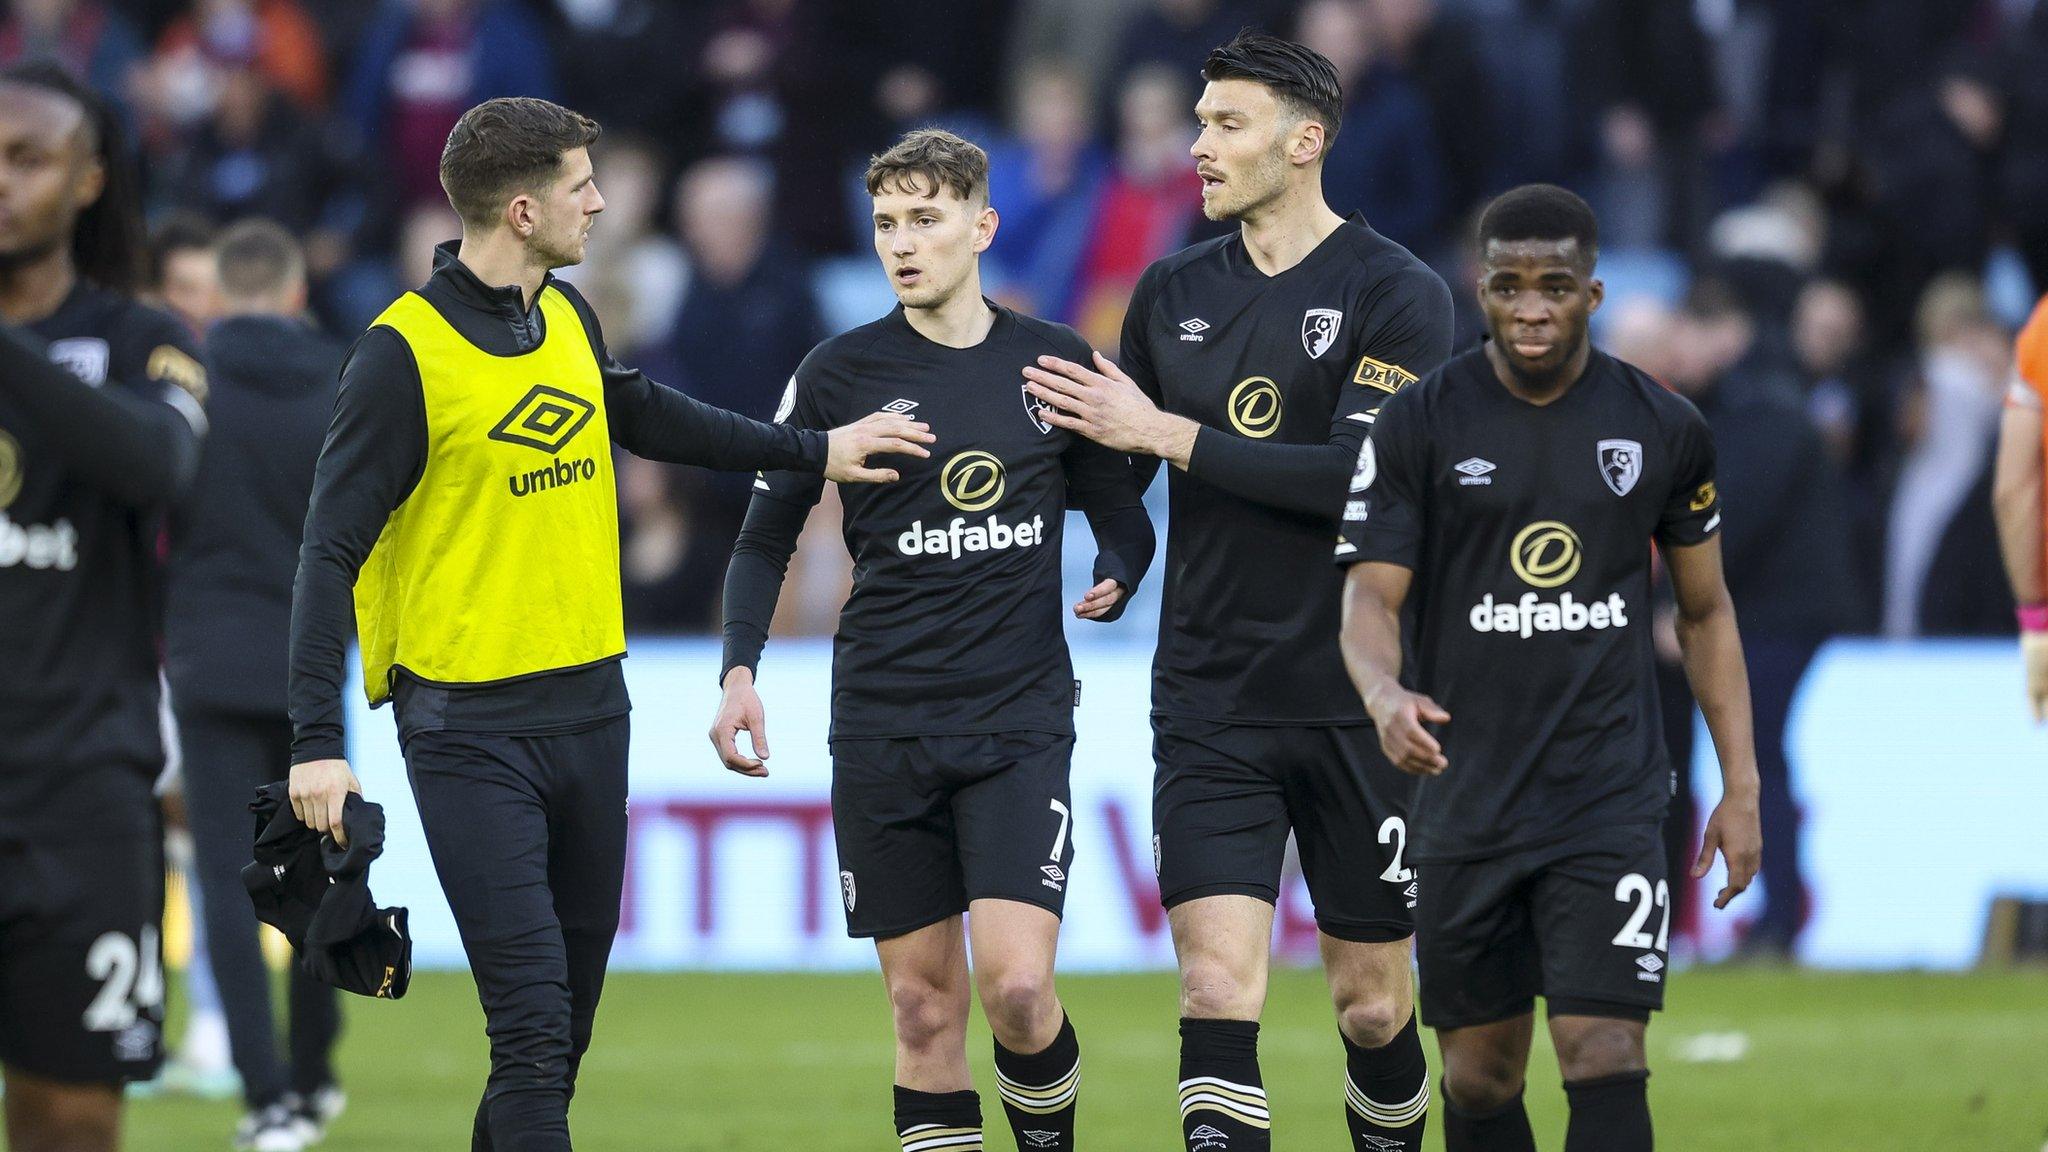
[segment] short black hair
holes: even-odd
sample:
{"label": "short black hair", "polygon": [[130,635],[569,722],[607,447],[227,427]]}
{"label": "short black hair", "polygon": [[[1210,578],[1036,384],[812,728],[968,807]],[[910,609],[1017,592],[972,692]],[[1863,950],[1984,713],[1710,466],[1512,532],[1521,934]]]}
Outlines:
{"label": "short black hair", "polygon": [[1476,238],[1482,257],[1489,243],[1529,240],[1563,241],[1568,239],[1577,240],[1590,268],[1597,258],[1598,230],[1596,215],[1584,199],[1569,190],[1553,184],[1525,184],[1509,190],[1489,203],[1480,216]]}
{"label": "short black hair", "polygon": [[1271,89],[1285,106],[1323,125],[1325,153],[1340,131],[1344,96],[1334,66],[1325,56],[1301,44],[1247,29],[1209,54],[1201,71],[1205,81],[1248,80]]}
{"label": "short black hair", "polygon": [[91,139],[87,142],[104,173],[104,187],[98,200],[79,214],[70,240],[74,264],[80,276],[112,292],[134,292],[144,285],[148,255],[140,205],[140,187],[117,112],[93,88],[62,65],[45,58],[32,58],[0,69],[0,82],[38,89],[66,99],[82,110]]}

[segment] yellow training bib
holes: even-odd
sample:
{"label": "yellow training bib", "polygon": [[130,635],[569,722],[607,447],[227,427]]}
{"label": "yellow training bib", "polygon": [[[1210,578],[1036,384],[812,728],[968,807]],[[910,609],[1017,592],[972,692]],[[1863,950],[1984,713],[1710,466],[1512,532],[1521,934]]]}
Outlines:
{"label": "yellow training bib", "polygon": [[596,663],[624,654],[616,498],[601,372],[580,316],[560,291],[548,286],[538,296],[546,333],[540,347],[524,355],[499,358],[474,347],[416,292],[403,295],[374,322],[396,331],[410,347],[420,375],[427,431],[427,460],[415,489],[391,515],[357,579],[354,594],[367,694],[373,706],[388,698],[397,666],[428,682],[456,685],[487,684]]}

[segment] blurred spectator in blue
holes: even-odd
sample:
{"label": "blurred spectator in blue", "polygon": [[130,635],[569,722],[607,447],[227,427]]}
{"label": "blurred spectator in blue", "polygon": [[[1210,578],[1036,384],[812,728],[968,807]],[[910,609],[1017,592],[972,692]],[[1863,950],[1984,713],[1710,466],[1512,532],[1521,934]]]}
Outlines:
{"label": "blurred spectator in blue", "polygon": [[[197,0],[190,11],[174,18],[159,37],[149,66],[144,105],[151,112],[191,120],[204,110],[221,84],[217,74],[222,67],[247,67],[305,111],[316,111],[326,104],[330,78],[319,26],[297,0]],[[178,113],[189,108],[198,112],[180,117]]]}
{"label": "blurred spectator in blue", "polygon": [[1725,121],[1708,122],[1720,111],[1714,62],[1689,0],[1593,0],[1572,31],[1572,89],[1582,123],[1592,130],[1589,199],[1600,213],[1603,248],[1690,248],[1719,207],[1707,177],[1706,154],[1725,146]]}
{"label": "blurred spectator in blue", "polygon": [[132,115],[132,87],[145,54],[144,42],[126,16],[99,0],[9,0],[5,16],[0,18],[0,66],[31,58],[54,58],[123,110],[124,116]]}
{"label": "blurred spectator in blue", "polygon": [[1241,0],[1152,0],[1125,28],[1110,78],[1114,83],[1144,65],[1164,65],[1180,76],[1195,76],[1213,48],[1229,42],[1244,27],[1255,23],[1259,11]]}
{"label": "blurred spectator in blue", "polygon": [[[823,333],[805,262],[781,243],[773,230],[774,176],[763,162],[749,158],[716,158],[693,165],[678,181],[675,198],[676,223],[688,261],[688,281],[665,340],[629,357],[653,378],[680,389],[705,402],[761,420],[772,419],[790,376]],[[751,477],[742,473],[721,473],[708,479],[692,516],[706,544],[724,552],[736,536],[748,499]]]}
{"label": "blurred spectator in blue", "polygon": [[[1694,281],[1674,333],[1678,350],[1668,382],[1694,402],[1714,434],[1717,456],[1715,482],[1728,507],[1741,510],[1722,527],[1721,542],[1731,598],[1740,617],[1754,713],[1764,835],[1772,847],[1764,862],[1765,906],[1747,929],[1740,949],[1756,958],[1789,957],[1807,917],[1806,888],[1801,868],[1800,815],[1785,737],[1792,702],[1819,646],[1832,635],[1855,628],[1857,588],[1838,475],[1785,367],[1757,347],[1751,310],[1734,287],[1710,276]],[[1690,767],[1693,727],[1689,710],[1666,733],[1675,766]],[[1672,820],[1666,830],[1685,833],[1684,842],[1669,844],[1674,861],[1692,850],[1690,821]]]}
{"label": "blurred spectator in blue", "polygon": [[1330,208],[1343,215],[1361,211],[1375,230],[1414,250],[1427,251],[1433,244],[1445,204],[1445,189],[1436,131],[1421,93],[1408,76],[1384,58],[1384,44],[1365,0],[1311,0],[1301,8],[1295,38],[1330,59],[1346,97],[1341,127],[1323,170],[1323,194]]}
{"label": "blurred spectator in blue", "polygon": [[520,95],[556,99],[559,93],[545,27],[519,0],[384,0],[375,19],[365,32],[346,91],[344,109],[362,140],[374,142],[381,151],[401,207],[445,198],[438,177],[439,159],[448,134],[464,110],[489,98]]}
{"label": "blurred spectator in blue", "polygon": [[576,285],[600,316],[608,346],[624,349],[640,349],[665,341],[691,274],[683,250],[662,222],[670,184],[668,160],[663,150],[645,136],[607,132],[594,151],[597,178],[607,204],[591,232],[584,262],[556,273]]}
{"label": "blurred spectator in blue", "polygon": [[[1445,182],[1439,225],[1464,218],[1487,194],[1487,168],[1495,132],[1489,81],[1479,62],[1470,26],[1440,11],[1438,0],[1367,0],[1378,36],[1378,66],[1398,73],[1419,91],[1429,111]],[[1396,237],[1410,247],[1424,238]],[[1429,242],[1439,247],[1440,236]]]}
{"label": "blurred spectator in blue", "polygon": [[[1885,589],[1882,624],[1885,635],[1903,637],[1945,632],[1970,616],[1969,604],[1986,605],[1996,615],[2004,586],[1995,537],[1975,516],[1988,506],[1988,481],[1999,414],[2009,381],[2011,340],[1989,312],[1977,280],[1959,272],[1939,275],[1924,291],[1914,326],[1919,345],[1917,385],[1902,411],[1905,453],[1890,503],[1886,542]],[[2010,601],[1996,627],[2010,632]]]}
{"label": "blurred spectator in blue", "polygon": [[990,151],[990,199],[1001,219],[996,241],[984,258],[985,276],[1007,303],[1033,314],[1049,312],[1068,298],[1082,246],[1070,241],[1087,233],[1097,191],[1109,168],[1109,156],[1092,138],[1088,90],[1080,74],[1061,60],[1043,59],[1027,64],[1019,82],[1012,115],[1014,137],[993,143]]}
{"label": "blurred spectator in blue", "polygon": [[1126,79],[1117,99],[1118,130],[1114,165],[1094,196],[1069,298],[1054,309],[1051,315],[1075,326],[1094,347],[1105,350],[1117,346],[1124,309],[1136,280],[1151,262],[1183,245],[1193,222],[1200,217],[1200,183],[1190,151],[1197,127],[1192,112],[1195,95],[1179,69],[1157,64],[1139,69]]}
{"label": "blurred spectator in blue", "polygon": [[551,0],[564,34],[557,42],[556,53],[564,95],[568,105],[598,120],[608,132],[626,130],[651,133],[671,131],[684,121],[704,4],[689,0]]}

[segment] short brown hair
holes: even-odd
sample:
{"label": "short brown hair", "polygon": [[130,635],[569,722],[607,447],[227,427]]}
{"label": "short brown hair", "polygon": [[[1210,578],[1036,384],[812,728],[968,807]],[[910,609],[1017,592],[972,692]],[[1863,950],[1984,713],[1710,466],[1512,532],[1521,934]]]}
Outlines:
{"label": "short brown hair", "polygon": [[216,246],[219,279],[223,293],[233,299],[261,298],[287,289],[302,280],[305,272],[303,255],[299,245],[283,227],[268,219],[252,218],[235,223],[222,234]]}
{"label": "short brown hair", "polygon": [[949,188],[965,201],[987,203],[989,172],[988,155],[981,147],[953,133],[935,127],[911,131],[888,150],[871,158],[866,174],[866,188],[871,197],[889,189],[936,195],[940,188]]}
{"label": "short brown hair", "polygon": [[602,130],[594,120],[548,101],[529,97],[494,98],[467,110],[450,133],[440,160],[440,179],[449,201],[467,225],[487,226],[512,194],[537,190],[559,172],[562,156],[572,149],[589,147],[598,140]]}

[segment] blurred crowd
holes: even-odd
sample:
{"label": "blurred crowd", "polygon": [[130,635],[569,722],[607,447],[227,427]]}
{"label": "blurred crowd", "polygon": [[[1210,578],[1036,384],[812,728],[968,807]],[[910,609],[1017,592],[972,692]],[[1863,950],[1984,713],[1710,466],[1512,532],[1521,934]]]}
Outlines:
{"label": "blurred crowd", "polygon": [[[215,228],[249,215],[277,219],[305,242],[320,319],[350,336],[427,271],[432,245],[459,231],[435,178],[441,144],[462,109],[493,95],[532,94],[565,102],[605,124],[597,169],[609,206],[576,279],[604,316],[610,346],[666,383],[759,418],[772,415],[786,378],[817,339],[885,311],[890,291],[872,267],[859,167],[904,128],[941,123],[988,146],[1001,227],[986,278],[1006,302],[1070,323],[1111,353],[1127,293],[1146,263],[1210,231],[1188,155],[1202,57],[1242,27],[1261,26],[1306,41],[1338,65],[1349,104],[1324,180],[1328,199],[1429,259],[1469,304],[1471,218],[1485,197],[1520,181],[1554,180],[1584,193],[1600,212],[1608,299],[1597,331],[1606,344],[1712,410],[1799,438],[1801,470],[1727,484],[1732,516],[1745,516],[1738,489],[1780,504],[1752,555],[1797,577],[1751,596],[1743,617],[1785,633],[1971,634],[2011,629],[1985,491],[2012,330],[2048,279],[2048,211],[2048,140],[2048,0],[966,0],[937,6],[890,0],[0,0],[0,62],[37,54],[61,58],[121,103],[145,174],[160,297],[202,330],[214,305],[206,253]],[[746,482],[634,461],[621,467],[628,622],[643,632],[712,628],[725,558],[746,501]],[[790,629],[829,631],[844,571],[798,572],[816,594],[787,598]],[[1479,336],[1468,308],[1460,346]]]}

